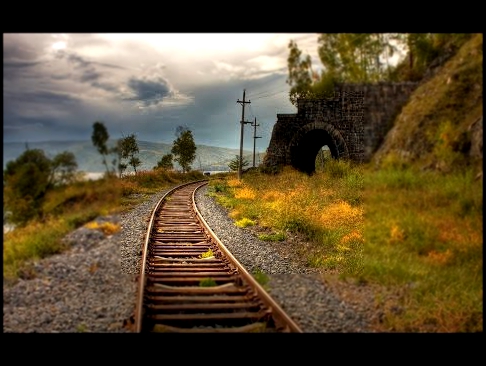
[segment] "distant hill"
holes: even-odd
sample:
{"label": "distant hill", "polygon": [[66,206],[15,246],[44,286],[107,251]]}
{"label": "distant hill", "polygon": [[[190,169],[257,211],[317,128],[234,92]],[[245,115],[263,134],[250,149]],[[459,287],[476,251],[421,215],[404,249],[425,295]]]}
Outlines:
{"label": "distant hill", "polygon": [[[78,170],[86,172],[104,172],[106,169],[102,162],[102,158],[93,145],[91,141],[46,141],[28,143],[29,149],[42,149],[50,159],[57,154],[64,151],[70,151],[75,155],[78,166]],[[203,145],[196,145],[196,158],[192,164],[192,169],[199,169],[205,171],[224,171],[228,170],[228,163],[236,157],[239,153],[239,149],[234,149]],[[138,156],[143,164],[136,170],[152,170],[163,155],[170,153],[172,144],[143,141],[137,141],[139,148],[139,152]],[[7,162],[15,159],[25,151],[26,147],[25,143],[15,142],[3,142],[3,169],[5,169]],[[253,152],[246,150],[243,153],[244,157],[252,164],[253,158]],[[262,159],[257,155],[255,160],[257,166]],[[128,171],[134,170],[129,167]],[[177,169],[178,164],[174,164]]]}

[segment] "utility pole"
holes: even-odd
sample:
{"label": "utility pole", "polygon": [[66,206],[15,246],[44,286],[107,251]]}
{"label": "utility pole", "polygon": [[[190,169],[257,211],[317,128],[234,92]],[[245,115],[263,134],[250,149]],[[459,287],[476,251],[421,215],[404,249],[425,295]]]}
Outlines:
{"label": "utility pole", "polygon": [[238,177],[239,181],[241,179],[242,171],[243,140],[244,128],[244,124],[250,123],[252,123],[244,120],[244,116],[245,104],[250,103],[251,103],[249,100],[245,102],[245,88],[243,91],[243,101],[237,100],[237,103],[241,103],[242,105],[242,117],[240,122],[241,126],[240,141],[240,151],[239,162],[238,173]]}
{"label": "utility pole", "polygon": [[256,116],[255,119],[254,124],[251,125],[254,127],[254,133],[253,140],[254,138],[253,155],[253,167],[255,167],[255,154],[256,140],[257,138],[261,138],[260,136],[256,136],[256,127],[260,125],[256,123]]}

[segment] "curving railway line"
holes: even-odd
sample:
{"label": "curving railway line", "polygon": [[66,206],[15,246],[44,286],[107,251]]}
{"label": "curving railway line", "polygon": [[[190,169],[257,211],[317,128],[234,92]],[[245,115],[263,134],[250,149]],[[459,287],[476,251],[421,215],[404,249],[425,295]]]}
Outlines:
{"label": "curving railway line", "polygon": [[145,241],[142,252],[142,263],[139,278],[134,321],[134,330],[141,333],[152,332],[295,332],[302,333],[301,329],[280,307],[254,278],[240,264],[215,235],[199,212],[195,203],[195,191],[209,182],[205,180],[182,184],[167,192],[155,206],[148,227]]}

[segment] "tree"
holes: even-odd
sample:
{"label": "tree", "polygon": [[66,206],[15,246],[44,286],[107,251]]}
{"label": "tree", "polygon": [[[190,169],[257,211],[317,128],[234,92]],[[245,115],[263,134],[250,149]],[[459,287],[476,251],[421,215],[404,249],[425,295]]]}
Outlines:
{"label": "tree", "polygon": [[291,40],[288,46],[290,50],[289,55],[287,60],[288,64],[288,69],[289,75],[286,81],[291,87],[289,95],[292,104],[296,105],[298,99],[307,97],[311,90],[312,80],[317,76],[312,72],[310,55],[307,55],[302,61],[301,58],[302,53],[295,42]]}
{"label": "tree", "polygon": [[112,165],[114,166],[114,170],[117,170],[120,178],[122,177],[123,173],[127,168],[127,164],[123,163],[122,158],[123,160],[122,152],[123,146],[123,139],[118,139],[116,142],[115,146],[109,151],[114,154],[115,154],[115,158],[112,161]]}
{"label": "tree", "polygon": [[399,75],[398,79],[408,81],[417,81],[421,79],[429,66],[434,60],[452,55],[471,37],[471,33],[407,33],[398,35],[397,39],[404,45],[407,52],[407,56],[405,60],[395,68],[394,73]]}
{"label": "tree", "polygon": [[330,34],[321,34],[318,39],[318,53],[322,63],[325,68],[325,72],[329,72],[337,76],[341,82],[346,82],[361,83],[374,82],[387,79],[389,64],[388,60],[392,57],[397,49],[398,35],[391,33],[334,33]]}
{"label": "tree", "polygon": [[[239,155],[235,155],[235,159],[231,160],[228,166],[231,171],[238,171],[239,169],[239,165],[240,159]],[[249,161],[243,157],[242,160],[242,169],[249,165]]]}
{"label": "tree", "polygon": [[196,156],[196,150],[197,148],[194,141],[192,133],[187,127],[178,126],[176,130],[176,140],[174,140],[171,152],[174,156],[174,160],[183,168],[183,172],[187,172],[191,169],[191,165],[194,160]]}
{"label": "tree", "polygon": [[173,165],[173,155],[171,154],[165,154],[165,155],[161,157],[161,158],[157,163],[156,169],[157,168],[161,168],[169,170],[174,168]]}
{"label": "tree", "polygon": [[303,57],[295,41],[290,41],[288,62],[289,76],[287,82],[291,87],[289,97],[292,104],[296,105],[298,99],[302,98],[325,97],[333,93],[336,84],[345,82],[358,83],[375,82],[381,80],[388,80],[391,74],[389,60],[396,52],[401,39],[397,34],[371,33],[333,33],[329,34],[321,34],[318,39],[318,53],[324,69],[320,75],[313,71],[310,56]]}
{"label": "tree", "polygon": [[52,181],[58,184],[68,184],[74,181],[76,176],[75,173],[78,166],[73,153],[68,151],[63,151],[65,152],[60,153],[53,158],[51,166],[51,181]]}
{"label": "tree", "polygon": [[13,223],[21,225],[34,218],[40,216],[42,204],[46,194],[49,190],[58,185],[64,184],[73,180],[77,164],[72,153],[68,152],[63,152],[55,156],[53,160],[49,159],[41,149],[28,149],[16,159],[7,163],[3,176],[4,182],[4,206],[6,210],[10,211],[10,219]]}
{"label": "tree", "polygon": [[142,164],[141,163],[140,159],[135,155],[139,153],[138,143],[137,143],[135,134],[133,133],[121,139],[120,145],[121,151],[121,157],[124,159],[128,159],[128,165],[132,166],[136,175],[137,172],[136,167]]}
{"label": "tree", "polygon": [[92,141],[94,146],[96,147],[98,152],[102,155],[103,159],[103,163],[105,166],[108,174],[110,173],[106,159],[106,157],[109,151],[107,146],[107,142],[109,138],[109,135],[105,126],[102,122],[96,121],[93,125]]}

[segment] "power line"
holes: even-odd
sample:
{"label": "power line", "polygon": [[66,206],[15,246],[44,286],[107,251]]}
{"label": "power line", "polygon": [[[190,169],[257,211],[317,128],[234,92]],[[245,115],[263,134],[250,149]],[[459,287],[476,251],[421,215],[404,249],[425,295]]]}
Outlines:
{"label": "power line", "polygon": [[282,93],[289,92],[286,90],[282,90],[277,92],[276,92],[272,94],[269,94],[257,97],[258,98],[252,98],[255,100],[261,99],[277,95]]}

